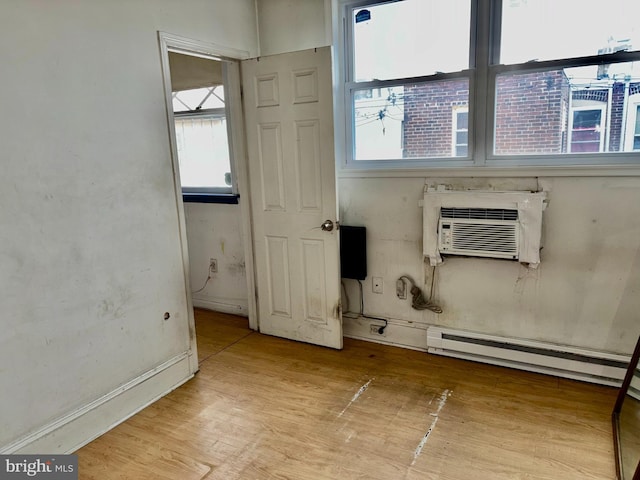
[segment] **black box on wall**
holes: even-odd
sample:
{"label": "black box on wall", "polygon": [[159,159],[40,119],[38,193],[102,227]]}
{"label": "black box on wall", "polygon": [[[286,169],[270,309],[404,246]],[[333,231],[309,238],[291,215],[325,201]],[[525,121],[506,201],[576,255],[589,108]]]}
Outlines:
{"label": "black box on wall", "polygon": [[366,237],[366,227],[348,226],[340,225],[340,247],[341,277],[344,278],[363,280],[367,277]]}

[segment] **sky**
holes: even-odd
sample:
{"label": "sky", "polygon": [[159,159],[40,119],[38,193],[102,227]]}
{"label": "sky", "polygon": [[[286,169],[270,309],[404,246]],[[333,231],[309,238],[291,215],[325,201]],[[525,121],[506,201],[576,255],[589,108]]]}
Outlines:
{"label": "sky", "polygon": [[[371,20],[355,24],[355,45],[356,53],[355,76],[357,81],[429,75],[438,71],[453,72],[469,68],[469,44],[470,0],[404,0],[404,1],[369,7]],[[618,40],[629,39],[635,49],[640,49],[640,0],[608,0],[604,2],[589,0],[504,0],[501,56],[500,63],[520,63],[532,60],[545,60],[598,54],[600,48],[616,44]]]}

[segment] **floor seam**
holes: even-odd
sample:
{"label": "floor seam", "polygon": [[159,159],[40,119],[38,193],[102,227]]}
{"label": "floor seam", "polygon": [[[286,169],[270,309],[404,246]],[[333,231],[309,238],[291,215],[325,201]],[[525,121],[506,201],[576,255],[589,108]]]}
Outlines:
{"label": "floor seam", "polygon": [[199,365],[201,365],[212,357],[217,355],[225,351],[234,345],[245,339],[256,332],[252,331],[249,332],[249,333],[238,339],[232,343],[226,346],[220,350],[216,352],[212,353],[203,359],[199,361]]}

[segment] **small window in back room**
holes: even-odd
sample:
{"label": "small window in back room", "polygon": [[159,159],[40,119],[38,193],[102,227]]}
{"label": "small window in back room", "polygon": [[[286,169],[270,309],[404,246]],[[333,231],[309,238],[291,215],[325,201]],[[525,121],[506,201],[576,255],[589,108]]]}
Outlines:
{"label": "small window in back room", "polygon": [[171,74],[173,110],[174,114],[177,151],[182,189],[186,199],[190,195],[234,194],[231,164],[232,160],[228,128],[228,112],[224,82],[224,61],[170,52],[169,59]]}

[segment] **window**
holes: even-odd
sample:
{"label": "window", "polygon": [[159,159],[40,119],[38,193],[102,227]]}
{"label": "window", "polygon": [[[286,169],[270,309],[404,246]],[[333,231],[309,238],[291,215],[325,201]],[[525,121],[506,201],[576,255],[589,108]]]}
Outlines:
{"label": "window", "polygon": [[627,121],[627,142],[626,149],[633,151],[640,151],[640,85],[638,88],[638,93],[630,95],[629,114]]}
{"label": "window", "polygon": [[635,114],[634,130],[632,138],[632,150],[640,150],[640,106],[637,106],[635,110]]}
{"label": "window", "polygon": [[354,91],[355,133],[356,150],[360,159],[397,158],[403,155],[402,135],[404,123],[404,87],[388,87],[386,88],[371,88]]}
{"label": "window", "polygon": [[457,156],[466,157],[468,152],[468,108],[453,108],[453,129],[452,127],[453,135],[452,144],[453,156]]}
{"label": "window", "polygon": [[172,97],[176,138],[176,146],[184,201],[195,201],[236,203],[237,199],[234,190],[228,116],[229,110],[225,93],[225,61],[186,55],[170,51],[169,60],[171,73]]}
{"label": "window", "polygon": [[398,2],[382,2],[361,8],[357,7],[351,8],[354,60],[353,79],[357,82],[427,76],[439,72],[463,70],[469,68],[469,40],[470,0],[405,0]]}
{"label": "window", "polygon": [[603,147],[603,138],[602,123],[604,119],[604,107],[600,108],[583,107],[581,108],[575,108],[572,113],[570,130],[569,149],[570,152],[601,152]]}
{"label": "window", "polygon": [[220,85],[211,87],[188,90],[173,93],[173,103],[178,157],[182,187],[186,191],[202,191],[207,189],[216,193],[231,193],[231,170],[224,95],[224,87]]}
{"label": "window", "polygon": [[342,76],[346,107],[339,121],[344,124],[345,168],[404,168],[440,165],[455,166],[578,165],[617,163],[639,164],[640,128],[637,105],[630,101],[635,91],[640,93],[640,27],[636,26],[640,5],[636,0],[613,0],[596,8],[586,8],[582,0],[425,0],[363,1],[341,0],[346,28]]}
{"label": "window", "polygon": [[[451,149],[451,133],[453,125],[452,108],[469,105],[469,77],[467,73],[469,66],[469,27],[471,7],[470,0],[453,0],[446,2],[431,0],[405,0],[400,2],[388,2],[350,8],[353,42],[353,68],[348,85],[352,109],[350,141],[353,147],[353,160],[360,161],[436,158],[462,155],[467,157],[466,149]],[[458,72],[452,76],[442,72]],[[441,43],[446,36],[446,47]],[[418,76],[420,81],[410,80]]]}
{"label": "window", "polygon": [[177,147],[181,178],[181,182],[184,189],[218,188],[230,192],[231,182],[230,164],[226,118],[223,112],[205,111],[199,114],[176,115],[175,120]]}
{"label": "window", "polygon": [[208,87],[191,89],[173,92],[172,95],[174,113],[179,112],[197,112],[203,110],[207,110],[216,108],[224,110],[225,105],[224,92],[224,85],[215,85]]}

